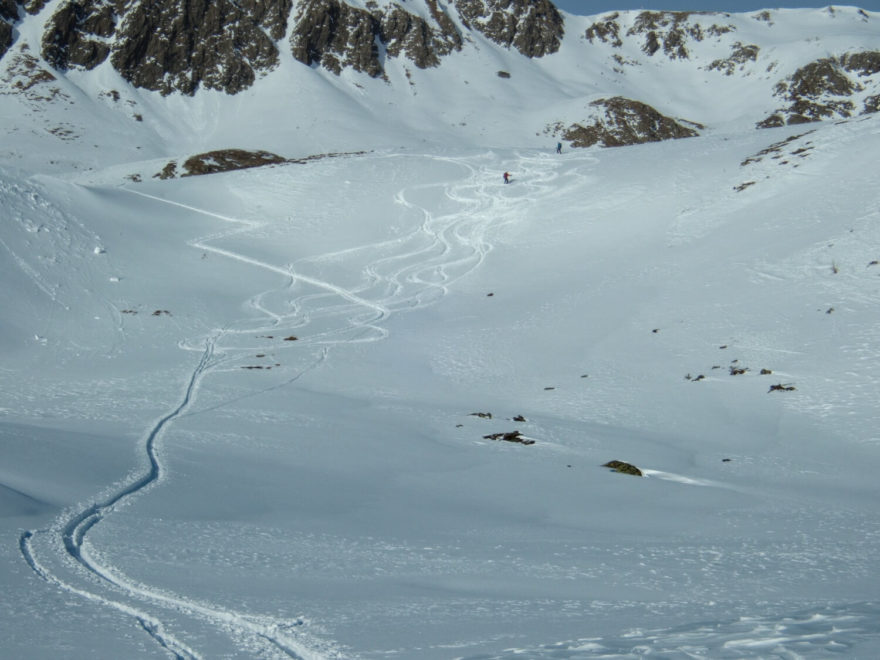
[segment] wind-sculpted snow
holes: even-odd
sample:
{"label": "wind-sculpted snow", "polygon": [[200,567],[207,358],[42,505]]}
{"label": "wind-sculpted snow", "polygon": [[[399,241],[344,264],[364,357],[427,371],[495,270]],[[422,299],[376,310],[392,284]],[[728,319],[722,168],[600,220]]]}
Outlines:
{"label": "wind-sculpted snow", "polygon": [[523,658],[579,660],[586,659],[626,660],[655,655],[666,658],[703,658],[834,657],[862,657],[864,641],[870,643],[875,634],[875,624],[880,608],[876,603],[856,603],[835,608],[819,608],[797,612],[783,618],[746,616],[732,621],[715,622],[664,629],[634,629],[618,638],[599,637],[582,639],[539,647],[515,648],[503,653],[466,657],[462,660],[515,660]]}

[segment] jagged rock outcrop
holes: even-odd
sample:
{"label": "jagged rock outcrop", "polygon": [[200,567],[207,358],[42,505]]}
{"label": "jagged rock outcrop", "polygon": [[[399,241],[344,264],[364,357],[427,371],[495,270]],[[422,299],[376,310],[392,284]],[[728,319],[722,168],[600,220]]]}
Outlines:
{"label": "jagged rock outcrop", "polygon": [[396,4],[382,12],[376,8],[371,11],[350,6],[341,0],[307,0],[300,5],[290,39],[293,56],[306,65],[319,65],[338,74],[348,67],[375,77],[383,76],[385,72],[379,57],[379,44],[383,45],[389,57],[404,56],[421,69],[439,65],[441,56],[462,48],[462,38],[449,16],[442,11],[435,0],[426,0],[434,25]]}
{"label": "jagged rock outcrop", "polygon": [[713,61],[708,65],[707,69],[721,71],[729,76],[733,75],[737,68],[741,68],[750,62],[756,62],[760,48],[755,44],[745,45],[740,42],[735,42],[731,48],[731,55],[725,59],[717,59]]}
{"label": "jagged rock outcrop", "polygon": [[13,28],[11,23],[4,20],[0,20],[0,58],[3,57],[13,42]]}
{"label": "jagged rock outcrop", "polygon": [[251,86],[258,72],[272,68],[277,64],[279,54],[275,45],[259,23],[239,5],[227,0],[155,0],[131,6],[120,23],[111,58],[114,68],[134,85],[168,94],[174,91],[192,94],[201,86],[233,94]]}
{"label": "jagged rock outcrop", "polygon": [[690,55],[687,46],[688,37],[700,43],[706,36],[719,36],[733,30],[732,26],[713,24],[705,28],[700,23],[691,20],[692,16],[702,14],[698,12],[654,12],[646,11],[639,14],[633,27],[627,32],[628,36],[643,35],[645,40],[641,50],[651,56],[661,49],[671,59],[688,59]]}
{"label": "jagged rock outcrop", "polygon": [[615,12],[607,15],[600,21],[596,22],[588,28],[585,34],[586,39],[592,44],[596,39],[617,48],[621,47],[623,44],[620,34],[621,27],[618,22],[620,14]]}
{"label": "jagged rock outcrop", "polygon": [[340,0],[307,0],[300,5],[290,40],[292,52],[295,59],[307,65],[319,65],[338,74],[347,66],[375,77],[384,73],[379,60],[377,41],[379,31],[378,22],[369,11],[353,7]]}
{"label": "jagged rock outcrop", "polygon": [[398,7],[384,15],[380,24],[380,38],[385,45],[387,54],[392,57],[404,56],[420,68],[425,68],[439,66],[442,56],[462,48],[462,37],[451,18],[439,8],[436,0],[426,0],[436,26],[432,27],[425,20]]}
{"label": "jagged rock outcrop", "polygon": [[[706,12],[648,11],[643,11],[637,15],[632,26],[625,31],[625,36],[637,38],[642,41],[641,50],[651,57],[661,50],[670,59],[690,59],[690,53],[687,46],[690,40],[699,42],[709,37],[719,37],[735,30],[734,26],[727,24],[719,24],[713,19],[724,15]],[[623,46],[621,18],[618,12],[606,16],[589,27],[584,37],[593,44],[597,40],[618,48]],[[695,19],[703,17],[712,18],[713,22],[707,25]]]}
{"label": "jagged rock outcrop", "polygon": [[565,128],[558,125],[554,132],[570,143],[574,147],[588,147],[597,144],[606,147],[614,147],[698,136],[697,129],[703,128],[700,124],[673,119],[663,115],[651,106],[638,101],[621,97],[595,100],[589,105],[597,111],[591,121],[573,124]]}
{"label": "jagged rock outcrop", "polygon": [[121,0],[68,0],[60,4],[48,22],[42,41],[42,56],[56,68],[65,69],[76,67],[92,69],[110,57],[113,66],[127,80],[137,86],[167,94],[176,91],[192,95],[200,86],[235,93],[251,85],[260,71],[268,70],[277,64],[279,54],[271,38],[283,36],[292,0],[153,0],[146,2],[125,3]]}
{"label": "jagged rock outcrop", "polygon": [[[854,115],[878,112],[880,94],[880,51],[864,51],[819,59],[800,68],[793,74],[777,84],[774,95],[784,100],[787,104],[757,124],[760,128],[807,123],[833,117],[848,118]],[[857,108],[854,98],[867,90],[879,92],[872,95],[865,95],[861,111]]]}
{"label": "jagged rock outcrop", "polygon": [[72,0],[61,5],[49,20],[42,41],[42,55],[54,68],[65,69],[76,66],[91,70],[106,60],[110,52],[110,46],[107,39],[115,33],[115,7],[108,2],[98,2],[87,0]]}
{"label": "jagged rock outcrop", "polygon": [[502,46],[515,48],[526,57],[541,57],[555,52],[559,49],[564,32],[564,21],[560,13],[550,0],[455,0],[455,5],[464,24],[470,29],[475,29]]}
{"label": "jagged rock outcrop", "polygon": [[14,0],[0,0],[0,59],[5,54],[13,42],[13,24],[18,20],[18,7],[19,3]]}
{"label": "jagged rock outcrop", "polygon": [[[380,6],[375,2],[366,2],[367,8],[353,6],[344,0],[65,0],[54,6],[42,39],[42,56],[60,70],[75,68],[92,69],[109,59],[115,69],[133,85],[167,94],[177,91],[191,95],[201,87],[235,93],[250,86],[259,75],[275,67],[280,59],[277,42],[285,37],[291,15],[295,8],[289,45],[295,58],[304,64],[321,66],[338,74],[347,67],[374,77],[384,76],[383,58],[404,58],[420,68],[439,66],[442,57],[462,47],[464,39],[455,22],[437,0],[423,0],[422,13],[410,12],[402,1]],[[486,23],[478,20],[487,8],[483,1],[465,0],[465,13],[473,17],[478,28],[487,30],[501,42],[519,48],[522,52],[540,55],[558,48],[562,24],[560,15],[549,0],[486,0],[492,10]],[[37,10],[45,0],[0,0],[0,49],[6,50],[12,42],[13,28],[21,3]],[[509,6],[509,16],[502,10]]]}
{"label": "jagged rock outcrop", "polygon": [[19,7],[23,8],[28,14],[35,14],[39,12],[45,4],[46,0],[0,0],[0,58],[1,60],[14,42],[14,24],[18,21],[19,15]]}

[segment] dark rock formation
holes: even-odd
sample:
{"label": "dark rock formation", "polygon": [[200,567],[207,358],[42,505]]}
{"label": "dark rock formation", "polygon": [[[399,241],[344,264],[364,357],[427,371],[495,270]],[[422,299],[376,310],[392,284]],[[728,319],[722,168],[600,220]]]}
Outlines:
{"label": "dark rock formation", "polygon": [[338,74],[347,66],[375,77],[382,75],[383,71],[379,58],[377,39],[379,32],[378,20],[368,11],[352,7],[339,0],[305,0],[301,5],[290,40],[293,56],[299,61],[308,65],[320,65]]}
{"label": "dark rock formation", "polygon": [[[259,150],[254,151],[231,148],[207,152],[191,156],[184,161],[181,177],[210,174],[280,164],[298,164],[303,165],[316,161],[331,158],[353,157],[363,155],[365,151],[324,153],[289,159],[270,152]],[[169,161],[161,171],[155,174],[153,178],[166,179],[178,177],[177,161]],[[284,341],[293,341],[298,339],[294,336],[289,336]]]}
{"label": "dark rock formation", "polygon": [[4,20],[0,20],[0,60],[3,57],[13,43],[13,29],[11,24]]}
{"label": "dark rock formation", "polygon": [[383,13],[377,10],[370,11],[353,7],[340,0],[307,0],[300,5],[290,41],[293,55],[298,61],[308,65],[319,65],[338,74],[348,67],[377,78],[385,73],[380,61],[378,44],[384,45],[388,57],[404,56],[420,68],[439,66],[441,56],[462,48],[462,38],[449,16],[442,11],[435,0],[425,0],[434,24],[398,6],[392,6]]}
{"label": "dark rock formation", "polygon": [[724,72],[728,76],[732,75],[738,66],[740,67],[750,62],[756,61],[760,48],[756,45],[744,45],[740,42],[736,42],[732,47],[731,55],[726,59],[721,59],[715,60],[708,65],[708,70],[716,70]]}
{"label": "dark rock formation", "polygon": [[[833,117],[848,118],[857,112],[852,96],[856,93],[864,91],[869,85],[880,91],[880,51],[863,51],[816,60],[798,69],[794,74],[778,83],[774,95],[784,100],[787,104],[757,124],[760,128],[807,123]],[[862,114],[877,112],[877,95],[866,97]]]}
{"label": "dark rock formation", "polygon": [[18,20],[18,3],[13,0],[0,0],[0,60],[13,43],[13,24]]}
{"label": "dark rock formation", "polygon": [[495,433],[482,436],[484,439],[488,439],[516,443],[529,446],[535,444],[535,440],[522,435],[521,431],[513,431],[511,432]]}
{"label": "dark rock formation", "polygon": [[644,476],[641,470],[632,464],[616,460],[612,460],[602,466],[607,467],[616,472],[638,476]]}
{"label": "dark rock formation", "polygon": [[639,14],[633,27],[627,32],[627,36],[644,35],[645,40],[641,50],[649,55],[653,55],[662,47],[665,54],[673,58],[688,59],[689,54],[686,45],[688,35],[697,41],[702,41],[702,31],[699,25],[689,23],[690,12],[658,12],[644,11]]}
{"label": "dark rock formation", "polygon": [[192,176],[217,173],[283,163],[288,160],[274,153],[263,151],[249,151],[238,149],[225,149],[199,154],[188,158],[183,165],[185,172],[182,176]]}
{"label": "dark rock formation", "polygon": [[431,27],[425,20],[398,7],[383,16],[380,25],[380,39],[386,46],[386,53],[392,57],[403,55],[421,69],[440,65],[440,57],[462,48],[462,38],[451,19],[439,9],[435,0],[429,0],[428,4],[437,27]]}
{"label": "dark rock formation", "polygon": [[97,2],[89,0],[71,0],[61,5],[48,22],[42,40],[42,55],[54,68],[65,69],[75,66],[92,69],[102,63],[110,53],[110,47],[106,39],[115,33],[115,8],[109,3]]}
{"label": "dark rock formation", "polygon": [[591,106],[601,110],[602,114],[595,117],[591,124],[574,124],[562,131],[562,137],[571,143],[573,147],[587,147],[597,144],[607,147],[621,146],[698,136],[696,128],[703,128],[699,124],[688,122],[692,127],[686,126],[671,118],[664,116],[652,107],[641,102],[621,97],[592,101]]}
{"label": "dark rock formation", "polygon": [[0,19],[11,22],[17,21],[18,16],[18,5],[21,3],[14,0],[0,0]]}
{"label": "dark rock formation", "polygon": [[623,42],[620,37],[620,27],[617,21],[619,14],[615,12],[604,17],[602,21],[595,23],[586,30],[585,37],[592,43],[597,39],[614,47],[618,48],[622,46]]}
{"label": "dark rock formation", "polygon": [[111,57],[113,67],[134,85],[168,94],[174,91],[192,94],[201,86],[233,94],[251,86],[258,71],[269,69],[277,64],[278,52],[274,44],[256,20],[239,5],[227,0],[155,0],[131,5],[120,24]]}
{"label": "dark rock formation", "polygon": [[[711,12],[697,12],[643,11],[638,14],[632,26],[626,32],[626,37],[634,37],[642,40],[641,50],[651,57],[660,51],[672,59],[690,59],[687,43],[691,40],[699,42],[709,37],[719,37],[734,30],[733,26],[714,24],[706,26],[691,19],[695,16],[712,16]],[[586,39],[593,43],[597,40],[616,48],[623,47],[622,28],[619,22],[620,14],[612,13],[590,26],[585,33]]]}
{"label": "dark rock formation", "polygon": [[[252,151],[237,149],[224,149],[198,154],[187,158],[183,165],[183,173],[179,175],[185,177],[232,171],[288,162],[288,160],[271,152],[261,151]],[[170,179],[178,176],[177,161],[171,161],[165,165],[161,171],[155,174],[153,178]]]}
{"label": "dark rock formation", "polygon": [[200,86],[235,93],[251,85],[259,72],[272,68],[278,62],[278,52],[272,40],[283,36],[292,0],[152,0],[148,2],[125,2],[121,0],[69,0],[61,3],[47,23],[42,42],[42,56],[58,69],[79,68],[92,69],[110,57],[114,67],[127,80],[137,86],[167,94],[177,91],[192,95]]}
{"label": "dark rock formation", "polygon": [[562,16],[550,0],[454,0],[462,21],[465,25],[482,33],[494,42],[506,47],[512,47],[528,57],[540,57],[555,52],[559,49],[564,32],[564,22]]}

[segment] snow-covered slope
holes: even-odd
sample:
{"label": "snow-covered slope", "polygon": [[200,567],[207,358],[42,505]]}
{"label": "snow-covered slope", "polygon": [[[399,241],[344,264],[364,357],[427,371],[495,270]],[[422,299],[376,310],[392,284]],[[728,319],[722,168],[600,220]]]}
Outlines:
{"label": "snow-covered slope", "polygon": [[[857,9],[724,16],[743,34],[768,30],[759,59],[732,74],[699,68],[725,48],[705,38],[689,45],[697,61],[576,36],[598,20],[566,17],[566,38],[558,53],[536,60],[478,41],[439,65],[388,83],[346,70],[339,76],[289,61],[239,95],[162,96],[126,85],[110,67],[46,77],[36,53],[11,49],[0,63],[6,68],[0,171],[0,393],[0,655],[6,657],[311,658],[876,657],[880,651],[877,374],[880,283],[880,198],[873,176],[880,135],[878,114],[757,130],[754,124],[776,109],[773,86],[805,64],[791,49],[811,49],[810,58],[876,46]],[[554,150],[553,123],[582,121],[591,100],[622,95],[706,126],[699,137],[622,148]],[[172,159],[231,146],[308,159],[206,176],[154,178]],[[643,478],[610,472],[602,465],[614,459],[637,465]],[[589,48],[621,66],[620,73],[582,55]],[[19,40],[40,34],[31,17],[19,22]],[[620,13],[624,33],[637,14]]]}

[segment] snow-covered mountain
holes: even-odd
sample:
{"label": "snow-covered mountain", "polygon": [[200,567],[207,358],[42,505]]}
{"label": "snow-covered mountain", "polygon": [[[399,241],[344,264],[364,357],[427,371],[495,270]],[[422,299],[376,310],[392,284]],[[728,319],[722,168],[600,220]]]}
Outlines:
{"label": "snow-covered mountain", "polygon": [[620,12],[580,18],[559,12],[547,0],[27,1],[0,0],[0,575],[0,656],[14,658],[398,658],[877,657],[880,652],[880,516],[877,511],[880,329],[880,198],[874,176],[880,140],[880,16],[852,7],[748,13]]}
{"label": "snow-covered mountain", "polygon": [[[331,0],[240,2],[108,2],[104,0],[7,3],[0,6],[1,92],[17,99],[3,104],[17,118],[11,126],[40,134],[61,153],[88,143],[115,151],[127,146],[122,161],[154,156],[160,144],[166,155],[235,147],[267,150],[287,156],[363,148],[376,143],[418,144],[423,140],[485,145],[517,143],[536,147],[558,139],[576,146],[623,144],[715,130],[736,130],[860,116],[880,107],[878,20],[872,13],[852,7],[729,14],[682,12],[619,12],[593,17],[565,16],[546,0],[430,0],[350,2]],[[229,144],[234,134],[242,144]]]}

